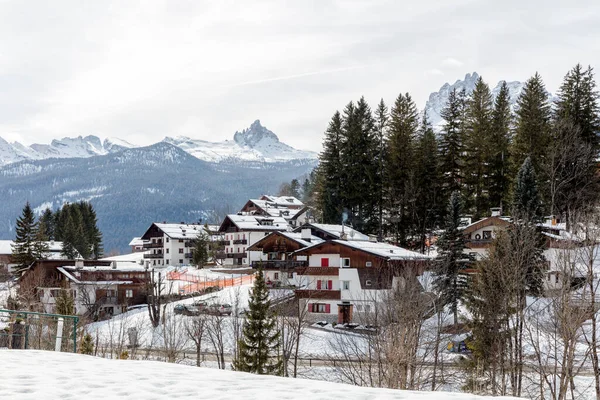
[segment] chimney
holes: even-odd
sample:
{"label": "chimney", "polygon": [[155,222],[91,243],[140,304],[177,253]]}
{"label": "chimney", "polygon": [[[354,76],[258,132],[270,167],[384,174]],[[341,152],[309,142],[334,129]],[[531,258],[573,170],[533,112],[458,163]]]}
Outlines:
{"label": "chimney", "polygon": [[84,261],[80,259],[76,259],[78,260],[75,260],[75,267],[78,268],[83,268],[84,266]]}
{"label": "chimney", "polygon": [[312,237],[312,233],[310,228],[303,228],[301,231],[301,238],[302,240],[310,242]]}
{"label": "chimney", "polygon": [[495,207],[490,209],[492,218],[493,217],[497,217],[501,216],[502,212],[502,211],[501,207]]}

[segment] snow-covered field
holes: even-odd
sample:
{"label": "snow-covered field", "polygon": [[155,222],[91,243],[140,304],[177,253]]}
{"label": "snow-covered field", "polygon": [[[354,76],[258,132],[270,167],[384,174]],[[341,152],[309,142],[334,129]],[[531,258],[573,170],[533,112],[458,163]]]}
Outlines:
{"label": "snow-covered field", "polygon": [[149,361],[113,360],[76,354],[36,351],[0,350],[1,363],[11,367],[3,369],[0,385],[0,399],[68,399],[72,398],[95,399],[141,399],[145,400],[162,399],[242,399],[246,400],[287,399],[327,399],[342,398],[348,400],[385,399],[473,400],[486,398],[467,394],[436,392],[416,392],[358,387],[336,383],[257,375],[214,369],[193,367]]}

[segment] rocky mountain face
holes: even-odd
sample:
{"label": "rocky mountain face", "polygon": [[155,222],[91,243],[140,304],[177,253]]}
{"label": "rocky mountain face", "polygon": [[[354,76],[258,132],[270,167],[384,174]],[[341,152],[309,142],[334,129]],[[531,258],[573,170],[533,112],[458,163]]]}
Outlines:
{"label": "rocky mountain face", "polygon": [[[451,91],[455,89],[459,91],[465,90],[468,96],[474,89],[479,76],[476,71],[471,74],[468,72],[463,80],[458,80],[453,84],[445,83],[438,92],[431,93],[424,109],[426,111],[432,125],[437,132],[441,131],[444,121],[441,115],[441,111],[446,105]],[[507,82],[509,90],[511,109],[515,107],[519,95],[525,84],[517,81]],[[492,95],[494,99],[497,96],[504,81],[499,81],[496,86],[492,89]]]}

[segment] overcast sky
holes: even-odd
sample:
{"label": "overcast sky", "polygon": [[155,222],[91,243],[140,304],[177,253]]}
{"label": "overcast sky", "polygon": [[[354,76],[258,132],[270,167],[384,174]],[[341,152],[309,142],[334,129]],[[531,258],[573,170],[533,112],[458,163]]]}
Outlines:
{"label": "overcast sky", "polygon": [[0,1],[0,136],[10,141],[18,140],[25,144],[50,142],[54,138],[92,134],[102,137],[118,137],[140,145],[156,142],[167,136],[183,135],[214,141],[227,139],[257,119],[293,147],[320,151],[324,129],[335,110],[364,95],[373,107],[382,97],[390,104],[400,92],[410,92],[421,109],[431,92],[447,82],[452,82],[475,70],[493,87],[499,79],[524,80],[538,70],[553,93],[566,72],[577,62],[600,67],[600,1],[509,0],[313,1],[114,1]]}

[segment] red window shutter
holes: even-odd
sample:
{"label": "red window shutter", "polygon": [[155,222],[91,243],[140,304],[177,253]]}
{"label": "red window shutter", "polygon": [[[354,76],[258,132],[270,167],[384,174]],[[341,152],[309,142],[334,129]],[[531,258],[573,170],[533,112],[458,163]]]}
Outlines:
{"label": "red window shutter", "polygon": [[317,290],[320,290],[321,288],[321,280],[317,280]]}
{"label": "red window shutter", "polygon": [[329,267],[329,259],[327,258],[322,258],[321,261],[321,267]]}
{"label": "red window shutter", "polygon": [[332,280],[329,280],[327,285],[329,290],[333,289],[332,288]]}
{"label": "red window shutter", "polygon": [[326,304],[325,307],[325,311],[326,313],[330,313],[330,304]]}
{"label": "red window shutter", "polygon": [[308,310],[309,312],[313,312],[313,305],[314,305],[313,303],[309,303],[308,306]]}

